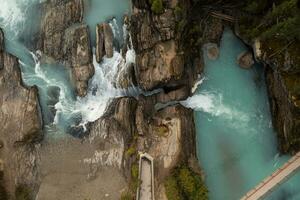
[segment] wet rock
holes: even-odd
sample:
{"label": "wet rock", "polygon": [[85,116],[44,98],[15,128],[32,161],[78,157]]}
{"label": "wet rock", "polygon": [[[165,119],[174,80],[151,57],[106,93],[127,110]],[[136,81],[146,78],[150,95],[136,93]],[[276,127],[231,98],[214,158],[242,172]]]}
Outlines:
{"label": "wet rock", "polygon": [[96,28],[96,59],[98,63],[101,62],[102,58],[106,55],[109,59],[110,58],[113,56],[113,33],[111,28],[109,24],[105,23],[101,23],[103,24],[98,24]]}
{"label": "wet rock", "polygon": [[[135,77],[135,65],[132,63],[133,64],[125,65],[124,69],[120,69],[118,73],[117,82],[117,87],[119,88],[128,89],[128,88],[137,86],[137,83]],[[124,65],[124,63],[121,63],[121,65]]]}
{"label": "wet rock", "polygon": [[251,52],[247,51],[245,52],[243,52],[238,56],[237,61],[240,67],[246,69],[248,69],[252,67],[254,63],[255,63]]}
{"label": "wet rock", "polygon": [[212,43],[206,45],[207,54],[208,58],[212,60],[216,60],[219,56],[219,49],[217,45],[218,44]]}
{"label": "wet rock", "polygon": [[45,117],[44,115],[43,117],[44,123],[47,124],[48,124],[54,121],[54,118],[56,113],[55,104],[59,101],[60,89],[59,87],[54,86],[50,86],[47,88],[47,92],[48,98],[46,102],[47,106],[49,110],[49,115]]}
{"label": "wet rock", "polygon": [[72,70],[73,79],[75,82],[76,89],[79,96],[85,96],[87,91],[88,84],[88,80],[94,75],[94,67],[92,63],[92,51],[90,45],[90,41],[88,29],[89,28],[85,25],[78,26],[72,27],[66,30],[66,38],[64,48],[64,53],[66,61],[67,66],[70,66]]}
{"label": "wet rock", "polygon": [[168,91],[161,92],[156,95],[156,101],[160,103],[166,103],[174,101],[178,101],[186,99],[190,94],[189,88],[187,86],[183,86],[178,88],[172,89],[170,91],[166,90]]}
{"label": "wet rock", "polygon": [[72,79],[76,88],[77,96],[86,96],[88,81],[94,74],[94,68],[92,58],[92,52],[90,42],[88,26],[81,24],[83,16],[83,4],[82,0],[70,0],[66,1],[56,0],[51,1],[47,1],[44,5],[44,10],[45,14],[42,19],[40,35],[40,39],[36,48],[42,51],[45,62],[59,62],[64,63],[67,67],[71,67],[72,71]]}
{"label": "wet rock", "polygon": [[299,78],[300,74],[299,73],[287,75],[286,73],[282,73],[275,69],[268,67],[266,74],[267,87],[269,92],[269,98],[270,102],[273,121],[274,126],[277,131],[279,143],[279,148],[281,152],[286,153],[297,153],[300,149],[300,125],[299,121],[300,117],[300,102],[300,96],[296,94],[291,92],[291,87],[296,87],[300,85]]}
{"label": "wet rock", "polygon": [[[38,167],[38,155],[36,142],[40,140],[43,136],[41,130],[42,124],[40,118],[40,111],[36,87],[25,87],[22,82],[18,59],[15,57],[5,52],[0,51],[0,61],[3,65],[3,67],[0,71],[0,92],[1,96],[0,101],[0,125],[1,129],[0,134],[0,139],[4,147],[2,145],[0,159],[4,162],[3,173],[5,182],[4,185],[7,191],[13,196],[17,185],[29,185],[34,192],[38,187],[39,176]],[[0,44],[4,45],[3,36],[0,40]],[[4,49],[3,45],[0,49]]]}

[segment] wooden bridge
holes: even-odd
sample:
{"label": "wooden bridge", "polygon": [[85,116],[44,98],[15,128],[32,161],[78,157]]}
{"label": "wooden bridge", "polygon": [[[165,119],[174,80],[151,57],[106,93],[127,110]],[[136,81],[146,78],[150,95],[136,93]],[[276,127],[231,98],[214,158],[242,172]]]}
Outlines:
{"label": "wooden bridge", "polygon": [[263,198],[275,188],[289,178],[299,169],[300,169],[300,152],[299,152],[288,161],[280,168],[274,172],[271,176],[268,177],[253,189],[247,193],[244,197],[241,198],[241,200],[256,200],[261,199]]}
{"label": "wooden bridge", "polygon": [[223,13],[212,11],[214,12],[210,12],[210,15],[213,17],[224,20],[232,22],[235,22],[236,20],[235,18],[229,15],[223,14]]}

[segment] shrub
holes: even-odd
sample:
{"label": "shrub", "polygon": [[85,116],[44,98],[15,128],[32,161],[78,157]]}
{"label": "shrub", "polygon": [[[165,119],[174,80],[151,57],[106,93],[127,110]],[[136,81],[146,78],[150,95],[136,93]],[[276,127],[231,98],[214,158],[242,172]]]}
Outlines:
{"label": "shrub", "polygon": [[207,200],[208,198],[208,191],[205,185],[200,176],[194,172],[188,167],[185,165],[183,165],[178,167],[172,172],[171,176],[166,179],[165,183],[166,195],[169,200]]}
{"label": "shrub", "polygon": [[150,0],[151,8],[151,9],[155,14],[159,14],[163,12],[163,8],[164,9],[162,0]]}

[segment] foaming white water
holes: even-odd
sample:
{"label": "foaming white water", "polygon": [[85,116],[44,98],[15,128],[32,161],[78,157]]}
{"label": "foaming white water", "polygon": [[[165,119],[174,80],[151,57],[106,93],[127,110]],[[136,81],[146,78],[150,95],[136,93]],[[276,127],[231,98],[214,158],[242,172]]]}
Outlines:
{"label": "foaming white water", "polygon": [[[96,62],[95,55],[93,58],[93,62],[95,69],[95,73],[92,79],[90,80],[88,94],[82,98],[78,97],[75,107],[77,111],[81,113],[82,120],[81,124],[84,125],[89,122],[93,122],[99,118],[103,115],[108,104],[112,98],[124,96],[133,96],[139,94],[140,90],[134,87],[126,89],[122,89],[116,84],[120,74],[125,70],[127,70],[128,66],[135,63],[135,52],[130,43],[127,49],[125,60],[122,56],[122,51],[121,53],[115,50],[112,58],[104,57],[100,64]],[[116,19],[114,19],[109,23],[113,31],[114,36],[119,42],[121,38],[121,33],[117,23]],[[123,38],[127,37],[128,32],[123,31]],[[131,43],[131,37],[129,37],[130,41]]]}
{"label": "foaming white water", "polygon": [[[55,104],[56,114],[54,120],[54,124],[58,124],[62,117],[64,117],[60,114],[66,114],[63,116],[70,116],[75,113],[76,113],[76,110],[74,110],[74,101],[71,95],[70,96],[71,93],[70,88],[65,84],[64,80],[62,80],[56,77],[51,76],[45,71],[41,68],[41,64],[39,59],[41,56],[41,52],[37,51],[36,54],[30,52],[35,63],[35,67],[34,72],[35,72],[35,76],[43,80],[46,84],[44,87],[55,87],[59,88],[59,101]],[[50,67],[54,67],[52,66],[47,66]]]}
{"label": "foaming white water", "polygon": [[88,122],[92,122],[96,120],[102,116],[106,108],[107,104],[111,98],[122,96],[122,92],[113,86],[114,77],[115,77],[117,73],[119,64],[124,61],[121,54],[115,51],[113,57],[111,58],[104,57],[102,62],[100,64],[96,62],[95,55],[93,61],[95,69],[95,73],[92,79],[90,80],[88,94],[84,97],[78,97],[75,106],[76,110],[81,113],[82,120],[82,124],[86,124]]}
{"label": "foaming white water", "polygon": [[245,113],[244,113],[224,104],[222,95],[220,94],[211,93],[205,92],[201,92],[201,93],[194,95],[186,100],[181,102],[182,105],[186,107],[191,108],[197,111],[200,111],[208,113],[213,116],[221,116],[226,119],[229,120],[235,120],[244,122],[248,122],[251,118]]}
{"label": "foaming white water", "polygon": [[117,22],[116,18],[113,18],[109,23],[110,27],[112,28],[113,34],[115,39],[119,40],[121,37],[121,32],[117,23]]}
{"label": "foaming white water", "polygon": [[44,0],[1,0],[0,11],[0,23],[1,27],[10,32],[13,36],[17,36],[23,29],[25,25],[26,15],[27,12],[30,7],[31,6],[36,3],[40,3],[46,1]]}

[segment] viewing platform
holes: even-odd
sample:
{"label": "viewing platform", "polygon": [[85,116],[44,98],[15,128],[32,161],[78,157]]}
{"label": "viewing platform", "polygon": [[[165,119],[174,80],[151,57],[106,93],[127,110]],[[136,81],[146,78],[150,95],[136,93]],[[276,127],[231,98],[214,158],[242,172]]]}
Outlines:
{"label": "viewing platform", "polygon": [[145,153],[141,154],[140,153],[139,166],[139,176],[140,184],[137,191],[137,200],[154,200],[154,174],[153,159],[149,154]]}

